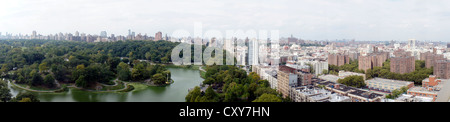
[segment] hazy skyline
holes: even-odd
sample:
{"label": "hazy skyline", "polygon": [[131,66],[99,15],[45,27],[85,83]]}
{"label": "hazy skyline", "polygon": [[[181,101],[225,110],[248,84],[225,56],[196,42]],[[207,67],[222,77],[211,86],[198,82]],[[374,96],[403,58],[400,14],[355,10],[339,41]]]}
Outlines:
{"label": "hazy skyline", "polygon": [[450,36],[445,32],[450,32],[450,7],[450,1],[442,0],[226,0],[172,0],[168,1],[158,0],[40,0],[9,0],[0,2],[0,31],[3,35],[7,32],[17,34],[30,34],[34,30],[43,35],[65,32],[73,33],[76,31],[99,35],[101,31],[105,31],[109,34],[126,35],[130,29],[136,32],[152,36],[159,31],[169,35],[174,31],[180,29],[188,30],[193,35],[194,23],[200,21],[203,25],[203,32],[212,29],[222,31],[224,34],[226,30],[279,30],[282,37],[287,37],[292,34],[296,37],[309,40],[326,40],[345,39],[368,40],[394,40],[403,41],[413,38],[420,40],[447,41]]}

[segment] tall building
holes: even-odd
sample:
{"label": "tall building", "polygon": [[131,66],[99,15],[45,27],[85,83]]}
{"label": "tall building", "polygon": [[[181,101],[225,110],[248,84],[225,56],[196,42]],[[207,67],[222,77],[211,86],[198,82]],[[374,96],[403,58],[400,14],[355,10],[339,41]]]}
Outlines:
{"label": "tall building", "polygon": [[249,65],[258,65],[259,63],[259,45],[258,40],[254,39],[250,40],[249,46],[247,47],[249,47],[248,52],[249,50],[248,57]]}
{"label": "tall building", "polygon": [[416,44],[416,40],[414,39],[410,39],[409,38],[408,43],[409,48],[415,48]]}
{"label": "tall building", "polygon": [[37,35],[37,33],[38,32],[34,31],[32,33],[32,39],[36,39]]}
{"label": "tall building", "polygon": [[349,64],[350,60],[350,59],[348,55],[338,54],[329,54],[328,57],[328,64],[331,65],[341,66],[342,65]]}
{"label": "tall building", "polygon": [[321,73],[322,75],[324,70],[328,71],[327,70],[329,69],[328,64],[328,62],[324,61],[315,61],[317,62],[312,62],[313,68],[315,72],[314,72],[316,76],[320,75]]}
{"label": "tall building", "polygon": [[105,38],[107,38],[107,32],[105,31],[101,31],[100,36],[100,37]]}
{"label": "tall building", "polygon": [[155,40],[153,41],[157,41],[162,40],[162,32],[157,32],[155,35]]}
{"label": "tall building", "polygon": [[435,54],[428,52],[424,53],[421,53],[421,60],[423,59],[425,60],[425,64],[426,68],[430,68],[434,66],[436,61],[445,59],[445,57],[443,55],[439,54]]}
{"label": "tall building", "polygon": [[389,58],[389,53],[385,52],[379,52],[375,53],[372,53],[368,54],[365,56],[360,56],[358,60],[359,65],[358,68],[358,69],[366,71],[369,69],[372,69],[374,67],[382,67],[383,63]]}
{"label": "tall building", "polygon": [[412,56],[412,53],[410,52],[408,52],[402,49],[399,49],[395,51],[394,50],[393,55],[396,57],[403,57]]}
{"label": "tall building", "polygon": [[278,91],[282,93],[283,97],[288,97],[290,93],[290,84],[297,83],[298,77],[296,73],[297,72],[296,69],[286,66],[280,66],[277,75],[278,80],[277,78],[278,84],[277,82],[278,87]]}
{"label": "tall building", "polygon": [[409,73],[415,71],[415,56],[414,58],[411,54],[411,52],[407,52],[401,49],[397,49],[399,50],[394,51],[393,55],[396,57],[391,58],[390,69],[391,72],[400,73],[400,74]]}
{"label": "tall building", "polygon": [[395,57],[391,58],[390,69],[391,72],[403,74],[405,73],[409,73],[415,71],[415,58],[411,56],[402,56],[400,57]]}
{"label": "tall building", "polygon": [[441,79],[450,79],[450,61],[448,60],[437,60],[436,62],[435,60],[434,69],[433,67],[434,71],[433,72],[435,76]]}

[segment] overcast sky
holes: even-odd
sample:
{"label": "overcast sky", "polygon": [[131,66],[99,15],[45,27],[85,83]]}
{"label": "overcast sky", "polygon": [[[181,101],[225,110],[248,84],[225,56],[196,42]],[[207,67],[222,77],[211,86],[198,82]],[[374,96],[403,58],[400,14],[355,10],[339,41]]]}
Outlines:
{"label": "overcast sky", "polygon": [[193,33],[195,22],[202,22],[204,31],[213,29],[225,32],[227,30],[280,30],[280,36],[286,37],[292,34],[303,39],[316,40],[354,39],[359,40],[397,40],[401,41],[413,38],[420,40],[446,41],[450,39],[450,0],[444,0],[219,0],[87,0],[0,0],[0,31],[3,35],[7,32],[29,34],[34,30],[43,35],[52,34],[59,32],[68,32],[73,33],[77,31],[92,34],[98,34],[104,30],[109,34],[126,35],[129,29],[136,32],[153,36],[159,30],[170,35],[174,30],[183,29]]}

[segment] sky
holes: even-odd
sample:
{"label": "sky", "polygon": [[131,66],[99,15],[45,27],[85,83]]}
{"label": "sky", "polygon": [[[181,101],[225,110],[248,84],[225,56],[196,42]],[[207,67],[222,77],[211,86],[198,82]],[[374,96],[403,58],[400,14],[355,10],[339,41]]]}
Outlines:
{"label": "sky", "polygon": [[258,31],[263,30],[278,30],[281,37],[287,37],[291,35],[305,40],[322,40],[351,39],[368,41],[373,40],[391,40],[404,41],[413,38],[419,40],[450,41],[450,6],[450,0],[0,0],[0,31],[3,35],[7,32],[16,34],[20,33],[30,35],[34,29],[40,34],[47,35],[61,32],[66,33],[73,33],[77,30],[81,33],[96,34],[106,30],[108,34],[127,35],[129,29],[138,33],[147,34],[152,36],[159,31],[170,36],[175,30],[185,30],[194,34],[194,23],[201,23],[203,32],[210,30],[217,30],[224,33],[228,30],[241,30],[245,31],[252,30]]}

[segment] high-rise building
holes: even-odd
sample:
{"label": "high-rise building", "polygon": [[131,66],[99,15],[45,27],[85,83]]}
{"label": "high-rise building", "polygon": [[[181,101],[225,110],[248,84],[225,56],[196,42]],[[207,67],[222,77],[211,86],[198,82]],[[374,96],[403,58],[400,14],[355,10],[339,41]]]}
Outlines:
{"label": "high-rise building", "polygon": [[101,31],[100,36],[100,37],[105,38],[107,38],[107,32],[105,31]]}
{"label": "high-rise building", "polygon": [[434,66],[436,61],[445,59],[445,57],[443,55],[439,54],[435,54],[428,52],[426,53],[422,53],[421,55],[421,59],[422,57],[425,61],[425,64],[426,68],[430,68]]}
{"label": "high-rise building", "polygon": [[162,32],[157,32],[155,35],[155,40],[153,41],[157,41],[162,40]]}
{"label": "high-rise building", "polygon": [[358,60],[358,64],[359,63],[358,69],[366,71],[369,69],[372,69],[374,67],[382,67],[383,63],[389,58],[389,53],[385,52],[380,52],[376,53],[372,53],[368,54],[365,56],[360,56]]}
{"label": "high-rise building", "polygon": [[409,73],[415,71],[415,56],[414,58],[411,54],[411,52],[407,52],[401,49],[394,51],[394,53],[393,53],[395,57],[391,58],[390,69],[391,72],[400,73],[400,74]]}
{"label": "high-rise building", "polygon": [[248,51],[248,57],[249,65],[258,65],[259,63],[259,59],[258,61],[259,55],[259,44],[257,40],[255,39],[254,39],[250,40],[250,41],[248,49],[249,53]]}
{"label": "high-rise building", "polygon": [[415,58],[411,56],[403,56],[401,57],[395,57],[391,58],[390,69],[391,72],[403,74],[405,73],[409,73],[415,71]]}
{"label": "high-rise building", "polygon": [[450,79],[450,61],[448,60],[437,60],[436,62],[435,60],[434,69],[433,67],[434,71],[433,72],[435,76],[441,79]]}
{"label": "high-rise building", "polygon": [[409,38],[408,43],[409,48],[415,48],[416,44],[416,39],[410,39]]}
{"label": "high-rise building", "polygon": [[395,51],[394,50],[393,55],[396,57],[405,57],[412,56],[412,53],[410,52],[405,51],[401,49],[399,49]]}
{"label": "high-rise building", "polygon": [[38,32],[34,31],[32,33],[32,39],[35,39],[37,37],[37,33]]}
{"label": "high-rise building", "polygon": [[350,60],[349,56],[348,55],[338,54],[329,54],[328,57],[328,64],[330,65],[341,66],[347,64],[349,64]]}

